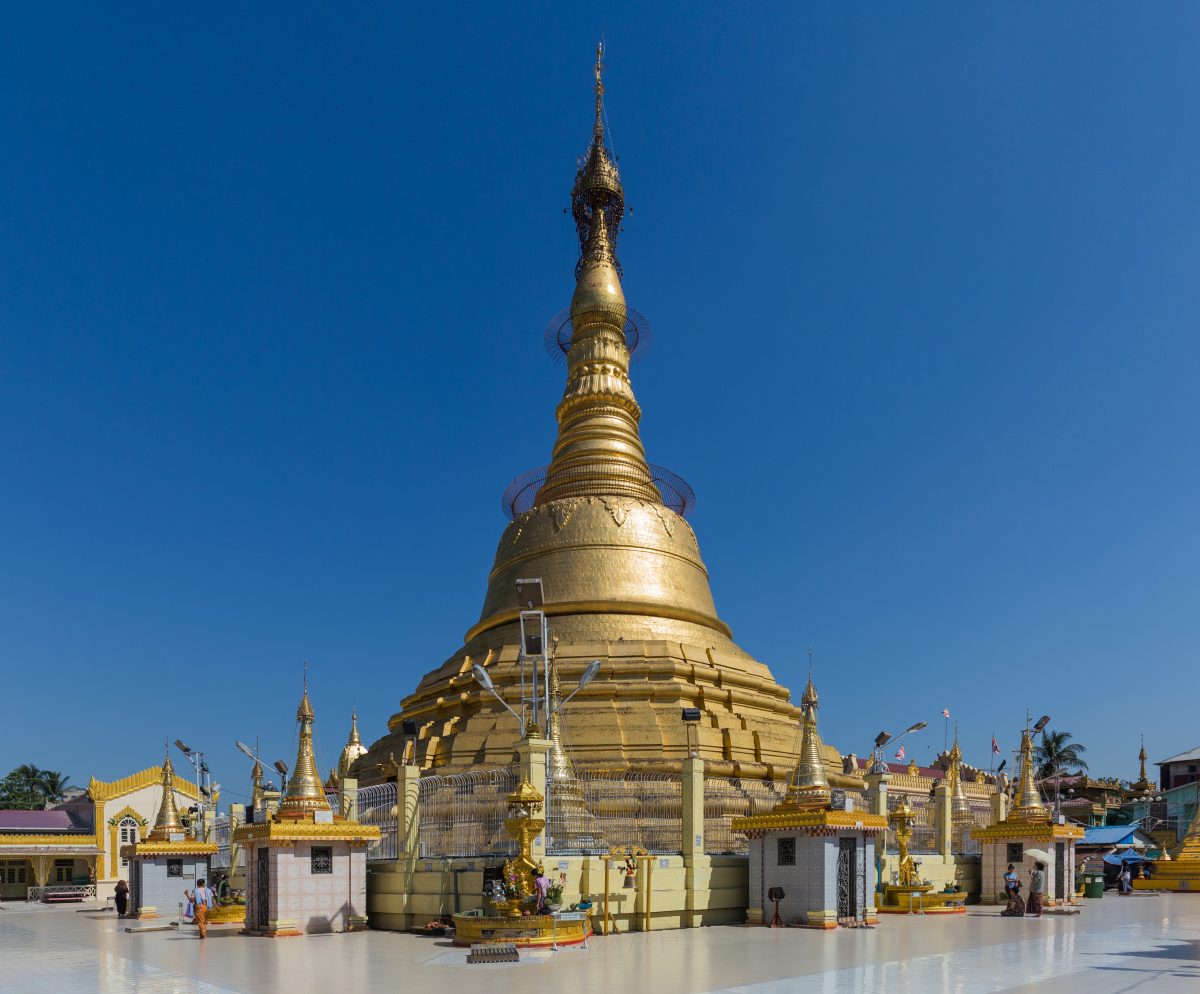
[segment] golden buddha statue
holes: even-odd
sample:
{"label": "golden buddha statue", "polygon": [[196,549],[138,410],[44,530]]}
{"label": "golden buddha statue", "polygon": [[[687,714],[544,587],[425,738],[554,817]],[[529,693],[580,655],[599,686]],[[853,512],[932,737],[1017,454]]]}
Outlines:
{"label": "golden buddha statue", "polygon": [[[558,432],[549,465],[526,510],[518,509],[500,539],[479,620],[466,632],[463,646],[425,676],[389,721],[389,732],[354,763],[354,772],[364,784],[379,779],[388,755],[406,755],[402,723],[412,721],[418,730],[412,760],[424,770],[443,772],[510,764],[520,724],[472,680],[472,665],[485,667],[499,693],[515,707],[520,697],[518,578],[541,578],[550,632],[558,639],[553,660],[556,679],[569,689],[594,658],[603,663],[597,677],[573,699],[559,726],[542,733],[565,738],[577,767],[661,771],[678,770],[689,749],[680,707],[699,707],[698,752],[712,774],[783,778],[796,766],[798,710],[767,667],[733,642],[730,628],[718,615],[694,531],[681,513],[667,505],[638,433],[642,412],[631,385],[626,305],[616,247],[626,206],[617,164],[606,143],[603,109],[602,57],[598,50],[595,71],[595,115],[591,140],[577,171],[571,197],[580,250],[571,305],[566,387],[557,408]],[[834,786],[862,786],[857,778],[844,776],[838,751],[822,744],[819,755]],[[566,758],[556,755],[551,762],[567,768]]]}

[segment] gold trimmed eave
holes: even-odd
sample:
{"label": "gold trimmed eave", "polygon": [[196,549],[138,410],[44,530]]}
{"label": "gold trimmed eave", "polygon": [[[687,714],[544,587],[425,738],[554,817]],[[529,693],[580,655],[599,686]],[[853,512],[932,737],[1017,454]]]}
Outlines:
{"label": "gold trimmed eave", "polygon": [[1069,824],[1057,824],[1050,822],[1030,822],[1009,820],[995,825],[971,829],[970,833],[973,839],[979,842],[994,842],[1015,840],[1042,841],[1049,842],[1057,840],[1080,839],[1084,838],[1084,829],[1080,826]]}
{"label": "gold trimmed eave", "polygon": [[[546,602],[542,608],[547,617],[596,614],[607,615],[629,615],[666,618],[713,629],[732,640],[732,630],[725,623],[715,616],[685,608],[657,603],[625,601],[579,600],[560,602]],[[512,609],[495,614],[473,626],[465,635],[464,642],[468,643],[480,635],[495,628],[519,622],[520,609]]]}
{"label": "gold trimmed eave", "polygon": [[370,842],[381,838],[380,826],[369,825],[348,821],[337,821],[330,823],[318,823],[295,820],[273,821],[240,826],[234,833],[233,841],[237,843],[264,841],[272,842],[329,841],[343,841],[355,846],[365,846]]}
{"label": "gold trimmed eave", "polygon": [[734,831],[743,832],[748,834],[790,829],[807,830],[838,829],[857,830],[874,833],[886,831],[888,822],[885,816],[861,812],[825,810],[792,810],[788,811],[776,811],[733,819],[731,826]]}
{"label": "gold trimmed eave", "polygon": [[45,834],[26,834],[0,835],[0,858],[23,855],[61,853],[67,849],[82,855],[97,855],[103,853],[103,849],[95,844],[94,835],[90,833],[85,836],[64,836]]}
{"label": "gold trimmed eave", "polygon": [[[88,793],[93,802],[101,803],[146,787],[159,786],[162,780],[163,766],[153,766],[116,781],[106,782],[91,778],[88,787]],[[174,778],[173,785],[175,790],[193,800],[197,800],[199,795],[197,788],[192,782],[181,778]]]}
{"label": "gold trimmed eave", "polygon": [[203,843],[190,838],[176,842],[166,841],[147,841],[121,846],[120,851],[121,858],[128,858],[162,856],[206,855],[214,855],[218,850],[218,845],[211,843]]}

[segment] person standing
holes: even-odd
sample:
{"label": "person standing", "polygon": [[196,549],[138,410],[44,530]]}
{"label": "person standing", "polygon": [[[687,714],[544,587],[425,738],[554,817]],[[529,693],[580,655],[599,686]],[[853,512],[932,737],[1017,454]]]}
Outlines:
{"label": "person standing", "polygon": [[202,878],[197,881],[196,889],[190,893],[185,892],[193,906],[193,922],[197,926],[201,939],[205,939],[207,935],[207,923],[208,913],[213,904],[212,890],[205,886],[205,880]]}
{"label": "person standing", "polygon": [[1035,917],[1041,917],[1042,913],[1046,881],[1045,864],[1039,861],[1035,863],[1035,868],[1031,876],[1029,904],[1029,913]]}
{"label": "person standing", "polygon": [[123,918],[126,914],[128,905],[129,886],[124,879],[120,879],[115,887],[115,904],[118,916]]}
{"label": "person standing", "polygon": [[1128,896],[1132,892],[1131,881],[1131,873],[1128,864],[1123,864],[1118,876],[1119,886],[1119,894],[1122,896]]}

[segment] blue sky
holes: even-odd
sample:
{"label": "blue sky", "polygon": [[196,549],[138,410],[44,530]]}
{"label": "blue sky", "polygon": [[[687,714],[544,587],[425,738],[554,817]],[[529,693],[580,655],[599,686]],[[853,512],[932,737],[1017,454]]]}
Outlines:
{"label": "blue sky", "polygon": [[543,354],[541,328],[569,300],[577,245],[563,207],[590,128],[592,48],[608,39],[608,115],[632,214],[621,245],[627,297],[654,325],[655,345],[634,373],[649,458],[686,476],[700,497],[693,517],[720,610],[741,644],[796,689],[813,644],[826,740],[862,754],[878,730],[931,721],[909,751],[923,760],[941,746],[944,705],[960,720],[967,759],[986,766],[991,734],[1011,750],[1027,706],[1085,741],[1097,772],[1132,777],[1140,731],[1154,759],[1196,745],[1194,687],[1200,626],[1196,370],[1200,203],[1195,47],[1200,11],[1186,4],[735,5],[673,4],[416,7],[161,10],[12,9],[0,46],[0,511],[0,661],[4,691],[0,768],[28,761],[85,778],[118,776],[158,761],[164,736],[203,746],[231,801],[248,778],[232,740],[254,738],[290,762],[302,659],[309,658],[322,765],[333,763],[356,702],[366,738],[375,738],[422,673],[454,651],[478,614],[502,519],[498,495],[512,476],[548,460],[563,372]]}

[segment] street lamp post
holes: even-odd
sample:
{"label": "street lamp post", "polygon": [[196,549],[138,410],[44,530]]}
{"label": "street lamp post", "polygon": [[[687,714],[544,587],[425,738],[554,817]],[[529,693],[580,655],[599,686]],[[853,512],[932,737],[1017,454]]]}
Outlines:
{"label": "street lamp post", "polygon": [[212,789],[209,768],[205,762],[203,753],[192,749],[180,740],[176,739],[174,744],[193,767],[197,789],[197,823],[194,833],[198,841],[207,841],[206,814],[206,798],[211,797]]}

